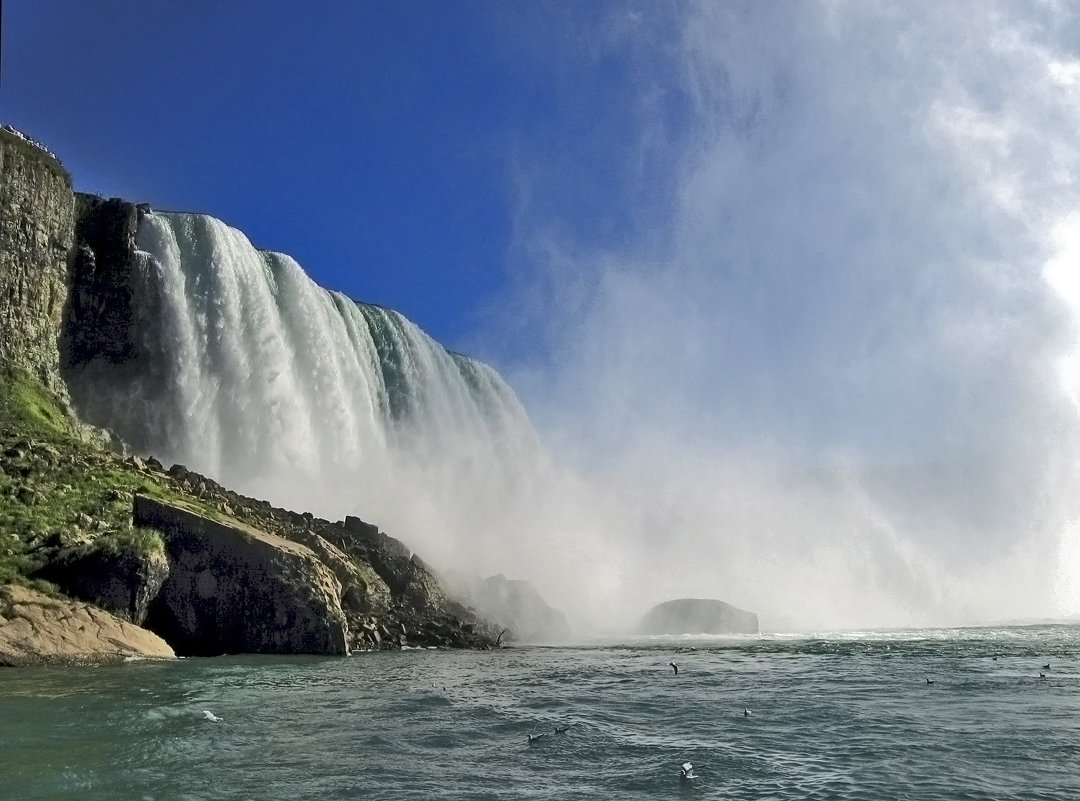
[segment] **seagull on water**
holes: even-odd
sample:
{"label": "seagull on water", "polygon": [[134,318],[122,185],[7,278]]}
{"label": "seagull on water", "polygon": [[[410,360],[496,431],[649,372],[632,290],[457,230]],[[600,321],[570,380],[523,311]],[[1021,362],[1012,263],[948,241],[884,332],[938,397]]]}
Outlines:
{"label": "seagull on water", "polygon": [[532,743],[544,737],[546,733],[542,733],[538,734],[528,734],[528,743]]}
{"label": "seagull on water", "polygon": [[744,712],[743,713],[744,717],[750,717],[752,714],[751,710],[747,709],[749,708],[744,708]]}
{"label": "seagull on water", "polygon": [[674,661],[670,661],[668,664],[673,670],[675,675],[677,676],[679,671],[679,667],[678,666]]}
{"label": "seagull on water", "polygon": [[1050,664],[1048,663],[1042,666],[1044,670],[1050,670]]}
{"label": "seagull on water", "polygon": [[928,678],[926,680],[926,684],[929,685],[933,685],[934,683],[934,681]]}
{"label": "seagull on water", "polygon": [[687,761],[680,766],[680,779],[684,781],[699,778],[694,772],[693,762]]}
{"label": "seagull on water", "polygon": [[210,711],[205,709],[202,713],[203,719],[209,722],[221,722],[222,719]]}
{"label": "seagull on water", "polygon": [[562,726],[555,725],[554,729],[554,733],[558,734],[560,733],[564,733],[570,728],[570,723]]}

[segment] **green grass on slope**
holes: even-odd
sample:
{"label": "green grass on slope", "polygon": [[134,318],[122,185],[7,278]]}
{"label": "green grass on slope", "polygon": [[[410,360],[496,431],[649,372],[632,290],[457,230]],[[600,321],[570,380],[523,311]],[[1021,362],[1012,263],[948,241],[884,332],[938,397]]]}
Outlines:
{"label": "green grass on slope", "polygon": [[164,476],[142,473],[118,455],[81,435],[79,425],[71,420],[60,400],[31,374],[16,369],[0,368],[0,583],[29,581],[29,576],[49,558],[64,550],[88,548],[121,551],[155,550],[162,547],[160,536],[132,528],[132,495],[137,492],[172,502],[182,498],[198,506],[203,505],[177,491]]}
{"label": "green grass on slope", "polygon": [[23,370],[8,367],[0,369],[0,433],[16,433],[22,436],[47,440],[67,440],[75,437],[75,430],[58,398],[37,379]]}

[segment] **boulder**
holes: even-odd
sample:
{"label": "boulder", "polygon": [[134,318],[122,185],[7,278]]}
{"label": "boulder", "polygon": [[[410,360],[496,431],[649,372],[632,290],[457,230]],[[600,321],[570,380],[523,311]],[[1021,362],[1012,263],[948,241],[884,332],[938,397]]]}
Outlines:
{"label": "boulder", "polygon": [[172,648],[159,636],[87,604],[53,597],[32,589],[17,585],[0,586],[0,665],[17,666],[38,664],[119,661],[132,658],[171,658],[175,656]]}
{"label": "boulder", "polygon": [[704,599],[677,599],[656,605],[646,613],[639,626],[639,632],[645,634],[727,634],[736,633],[755,634],[760,631],[757,615],[718,600]]}
{"label": "boulder", "polygon": [[163,534],[170,566],[169,576],[151,605],[145,625],[165,638],[182,655],[214,655],[228,653],[275,653],[348,654],[347,620],[340,604],[342,586],[333,573],[308,546],[257,529],[220,514],[213,520],[192,506],[164,502],[136,494],[134,501],[134,524],[158,529]]}

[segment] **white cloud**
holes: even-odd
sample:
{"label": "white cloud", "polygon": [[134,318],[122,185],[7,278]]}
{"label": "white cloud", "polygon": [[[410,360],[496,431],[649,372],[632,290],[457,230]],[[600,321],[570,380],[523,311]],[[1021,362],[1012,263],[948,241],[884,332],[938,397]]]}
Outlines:
{"label": "white cloud", "polygon": [[[1059,614],[1080,609],[1075,568],[1062,571],[1063,532],[1077,515],[1078,413],[1061,388],[1076,392],[1074,264],[1058,223],[1080,210],[1078,64],[1067,34],[1079,25],[1071,5],[1011,3],[822,3],[692,3],[678,26],[622,26],[610,44],[645,62],[662,62],[663,86],[635,72],[612,92],[642,94],[636,135],[650,163],[669,165],[667,183],[652,188],[673,201],[658,211],[638,184],[610,202],[649,209],[654,232],[584,242],[559,217],[557,195],[523,209],[517,229],[546,290],[532,320],[551,336],[550,360],[518,378],[544,431],[620,504],[616,520],[605,520],[601,503],[586,512],[595,542],[624,554],[628,587],[651,581],[656,593],[710,594],[817,623],[864,625]],[[558,170],[573,152],[543,154]],[[681,131],[671,132],[670,108],[680,108]],[[650,102],[658,93],[680,99],[672,106]],[[642,170],[612,159],[611,169]]]}

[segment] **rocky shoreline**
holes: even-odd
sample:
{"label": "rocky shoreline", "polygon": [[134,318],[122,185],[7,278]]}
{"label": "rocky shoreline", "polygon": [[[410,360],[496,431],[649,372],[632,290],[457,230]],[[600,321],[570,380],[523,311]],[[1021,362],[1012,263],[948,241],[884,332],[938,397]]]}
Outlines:
{"label": "rocky shoreline", "polygon": [[78,664],[126,661],[137,659],[167,659],[175,657],[173,649],[159,636],[91,605],[56,597],[25,586],[0,585],[0,664],[8,666],[29,666],[49,664]]}
{"label": "rocky shoreline", "polygon": [[[0,664],[13,665],[127,656],[209,655],[231,653],[301,653],[346,654],[355,651],[409,648],[492,648],[499,632],[472,611],[449,599],[421,561],[402,543],[357,518],[332,522],[240,495],[177,464],[167,470],[157,461],[81,446],[66,454],[54,442],[0,438],[0,476],[19,480],[0,485],[5,512],[29,517],[36,509],[47,526],[51,502],[66,495],[83,503],[50,531],[28,532],[21,549],[28,580],[46,581],[82,604],[24,586],[8,585],[1,589],[19,601],[0,608]],[[113,649],[111,634],[97,651],[69,630],[76,609],[90,609],[110,631],[127,631],[131,645]],[[73,472],[90,479],[91,498],[85,498],[63,480]],[[126,547],[108,547],[123,532],[141,532],[144,540]],[[17,609],[34,607],[27,592],[56,614],[22,614]],[[130,630],[156,635],[144,651]]]}

